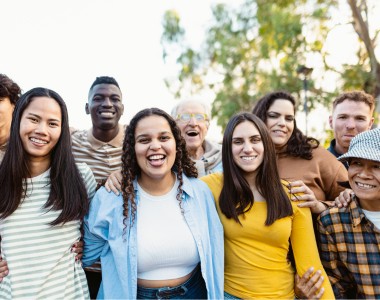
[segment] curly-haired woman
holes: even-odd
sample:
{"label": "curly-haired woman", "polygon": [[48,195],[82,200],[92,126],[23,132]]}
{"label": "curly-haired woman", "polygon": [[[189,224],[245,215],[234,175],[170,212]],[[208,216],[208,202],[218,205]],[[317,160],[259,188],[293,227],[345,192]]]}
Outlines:
{"label": "curly-haired woman", "polygon": [[223,230],[217,214],[212,194],[205,184],[196,178],[197,174],[196,168],[187,153],[185,143],[175,121],[165,112],[156,108],[142,110],[133,117],[126,131],[123,147],[122,166],[122,193],[118,196],[101,188],[96,194],[91,204],[89,214],[85,219],[85,243],[83,263],[88,266],[100,257],[102,264],[102,282],[97,298],[119,299],[152,298],[171,298],[194,299],[215,298],[219,299],[223,297],[223,275],[224,269]]}

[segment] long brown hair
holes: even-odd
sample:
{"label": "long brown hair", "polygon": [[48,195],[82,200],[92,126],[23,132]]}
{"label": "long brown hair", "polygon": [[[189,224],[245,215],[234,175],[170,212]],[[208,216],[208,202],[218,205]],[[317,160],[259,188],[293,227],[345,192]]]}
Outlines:
{"label": "long brown hair", "polygon": [[[265,125],[258,117],[251,113],[244,112],[233,116],[228,123],[224,133],[222,158],[224,177],[223,187],[220,195],[219,204],[221,210],[227,218],[232,218],[239,223],[239,215],[246,213],[251,209],[254,202],[253,194],[249,185],[255,185],[260,193],[267,202],[267,216],[265,225],[272,225],[276,220],[293,214],[292,206],[287,195],[284,190],[277,170],[275,149],[268,131]],[[259,167],[255,182],[248,182],[243,175],[241,170],[234,161],[232,153],[232,141],[233,133],[237,125],[246,121],[251,122],[259,131],[264,148],[264,156],[263,161]]]}

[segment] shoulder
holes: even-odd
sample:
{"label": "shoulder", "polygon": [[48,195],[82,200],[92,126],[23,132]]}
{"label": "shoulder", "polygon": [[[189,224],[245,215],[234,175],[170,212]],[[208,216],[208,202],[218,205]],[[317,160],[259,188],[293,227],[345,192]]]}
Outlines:
{"label": "shoulder", "polygon": [[351,224],[351,211],[350,207],[336,208],[338,207],[333,207],[329,209],[328,209],[321,213],[318,219],[322,225],[326,227],[333,226],[336,224]]}
{"label": "shoulder", "polygon": [[76,165],[83,179],[84,183],[86,186],[87,191],[90,198],[94,195],[96,187],[96,181],[92,171],[86,163],[76,163]]}
{"label": "shoulder", "polygon": [[183,187],[185,192],[189,193],[187,194],[191,194],[193,193],[189,192],[190,190],[195,193],[198,193],[204,191],[209,191],[209,189],[207,185],[201,180],[197,178],[189,177],[188,177],[185,175],[183,175],[184,181],[184,185]]}
{"label": "shoulder", "polygon": [[219,172],[218,172],[216,173],[215,173],[201,177],[200,180],[206,183],[210,188],[212,187],[221,186],[223,183],[223,173]]}
{"label": "shoulder", "polygon": [[107,214],[107,212],[114,210],[118,208],[122,207],[123,201],[121,194],[118,196],[113,193],[114,192],[109,192],[103,187],[102,187],[98,190],[97,190],[93,199],[91,202],[91,208],[97,210],[101,211],[103,214]]}
{"label": "shoulder", "polygon": [[333,154],[329,151],[321,146],[316,147],[318,148],[313,149],[313,156],[314,156],[322,161],[325,161],[332,162],[337,165],[340,164],[341,164]]}
{"label": "shoulder", "polygon": [[70,130],[71,136],[74,142],[75,141],[83,141],[87,140],[87,136],[88,130],[82,130],[76,129],[71,127]]}

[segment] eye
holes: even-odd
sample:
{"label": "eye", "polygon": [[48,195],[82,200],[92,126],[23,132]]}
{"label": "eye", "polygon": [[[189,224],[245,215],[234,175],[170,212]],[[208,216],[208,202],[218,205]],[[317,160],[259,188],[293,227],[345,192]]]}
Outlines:
{"label": "eye", "polygon": [[351,166],[360,166],[361,164],[361,162],[357,160],[353,160],[348,164]]}
{"label": "eye", "polygon": [[268,113],[267,116],[269,118],[273,118],[271,119],[278,118],[279,115],[277,114],[272,113]]}
{"label": "eye", "polygon": [[261,142],[261,137],[252,137],[251,140],[251,142],[256,144],[257,143]]}
{"label": "eye", "polygon": [[161,136],[160,139],[162,141],[166,141],[170,139],[170,136]]}
{"label": "eye", "polygon": [[52,127],[59,127],[59,123],[57,122],[49,122],[49,126]]}
{"label": "eye", "polygon": [[239,145],[243,143],[244,142],[240,139],[233,139],[232,143],[236,145]]}
{"label": "eye", "polygon": [[287,121],[292,122],[294,121],[294,117],[292,116],[287,116],[286,119]]}
{"label": "eye", "polygon": [[135,142],[143,144],[149,143],[150,139],[146,138],[140,138]]}
{"label": "eye", "polygon": [[38,121],[38,119],[34,117],[28,117],[27,119],[31,121],[33,123],[37,123]]}
{"label": "eye", "polygon": [[119,97],[116,96],[111,98],[113,100],[111,101],[117,102],[121,102],[121,99]]}

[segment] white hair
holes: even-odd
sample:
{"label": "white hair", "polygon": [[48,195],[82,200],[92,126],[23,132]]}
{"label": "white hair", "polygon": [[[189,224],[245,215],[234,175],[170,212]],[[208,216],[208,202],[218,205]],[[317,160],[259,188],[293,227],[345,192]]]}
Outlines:
{"label": "white hair", "polygon": [[205,113],[210,120],[211,118],[211,106],[207,103],[204,101],[197,99],[185,99],[187,100],[182,100],[177,103],[173,108],[171,112],[171,116],[175,119],[177,116],[179,108],[186,103],[196,103],[201,105],[204,109]]}

